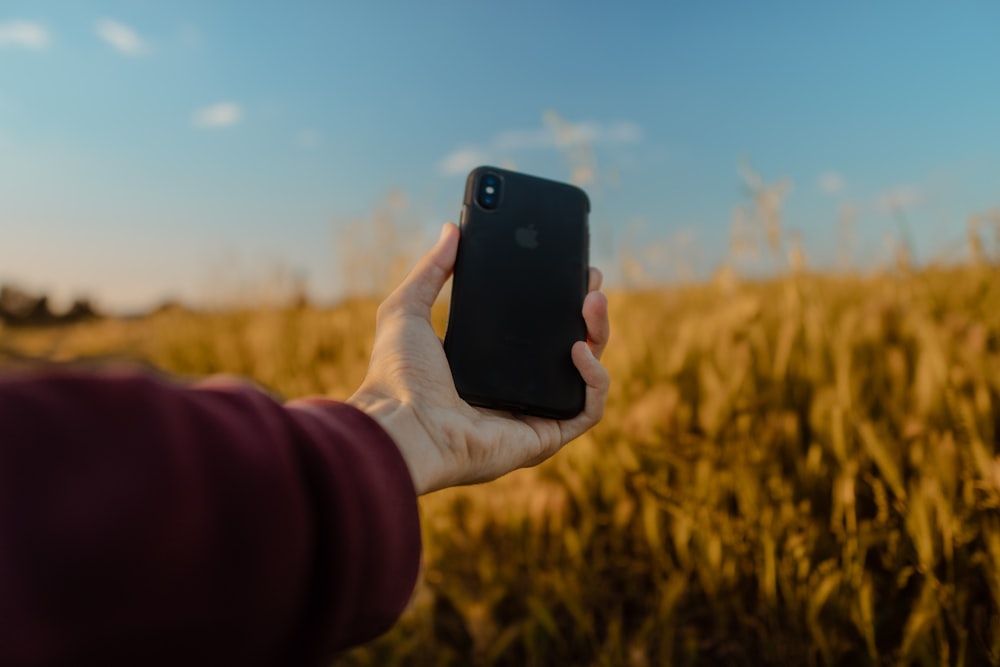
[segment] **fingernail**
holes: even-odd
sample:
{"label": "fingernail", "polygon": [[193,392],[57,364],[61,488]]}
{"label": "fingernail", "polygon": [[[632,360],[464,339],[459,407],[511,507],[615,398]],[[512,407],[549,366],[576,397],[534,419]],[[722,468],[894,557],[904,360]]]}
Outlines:
{"label": "fingernail", "polygon": [[449,223],[446,223],[442,226],[441,231],[439,237],[439,241],[444,238],[448,231],[449,225]]}

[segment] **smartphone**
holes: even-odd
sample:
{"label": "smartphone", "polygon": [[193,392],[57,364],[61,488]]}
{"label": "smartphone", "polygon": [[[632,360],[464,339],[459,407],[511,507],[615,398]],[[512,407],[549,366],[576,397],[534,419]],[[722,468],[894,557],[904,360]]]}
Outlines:
{"label": "smartphone", "polygon": [[589,199],[583,190],[575,186],[485,165],[474,169],[467,178],[460,225],[461,231],[444,346],[458,394],[471,405],[559,419],[574,417],[584,409],[585,384],[570,357],[573,344],[588,337],[581,309],[589,286]]}

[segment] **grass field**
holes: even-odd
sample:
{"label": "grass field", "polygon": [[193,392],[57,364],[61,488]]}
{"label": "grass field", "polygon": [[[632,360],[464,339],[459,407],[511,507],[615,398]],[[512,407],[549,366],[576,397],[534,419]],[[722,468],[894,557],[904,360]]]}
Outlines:
{"label": "grass field", "polygon": [[[421,499],[425,545],[424,571],[412,604],[398,625],[381,640],[341,657],[341,665],[669,665],[1000,664],[1000,270],[984,262],[960,268],[900,272],[869,278],[804,274],[760,284],[712,283],[687,288],[611,293],[613,339],[605,358],[614,382],[604,423],[549,462],[487,485],[448,490]],[[284,397],[321,392],[344,398],[359,384],[367,366],[376,302],[359,300],[332,309],[278,308],[199,314],[176,309],[129,322],[111,319],[60,328],[0,330],[0,360],[7,365],[28,359],[134,359],[187,377],[230,372],[253,378]],[[435,315],[443,330],[444,308]]]}

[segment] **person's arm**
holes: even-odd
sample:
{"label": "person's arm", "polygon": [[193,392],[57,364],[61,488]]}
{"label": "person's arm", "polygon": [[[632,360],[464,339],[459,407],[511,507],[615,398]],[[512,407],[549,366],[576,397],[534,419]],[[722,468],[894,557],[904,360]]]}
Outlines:
{"label": "person's arm", "polygon": [[589,339],[573,344],[571,356],[587,386],[585,410],[575,418],[559,421],[472,408],[457,395],[442,346],[430,324],[431,306],[454,267],[459,231],[449,223],[437,243],[379,308],[370,368],[360,389],[343,405],[315,398],[281,406],[253,388],[185,388],[138,376],[92,376],[59,372],[0,379],[0,665],[7,667],[69,665],[320,665],[338,650],[366,641],[387,628],[403,609],[415,583],[420,549],[416,494],[495,478],[516,468],[539,463],[600,421],[611,381],[599,359],[610,337],[606,298],[600,292],[601,273],[593,268],[583,310]]}
{"label": "person's arm", "polygon": [[0,665],[322,665],[338,650],[370,639],[392,625],[411,595],[419,567],[420,539],[415,490],[405,463],[393,441],[375,421],[354,407],[318,399],[281,405],[252,387],[183,387],[136,374],[99,375],[52,371],[0,378]]}

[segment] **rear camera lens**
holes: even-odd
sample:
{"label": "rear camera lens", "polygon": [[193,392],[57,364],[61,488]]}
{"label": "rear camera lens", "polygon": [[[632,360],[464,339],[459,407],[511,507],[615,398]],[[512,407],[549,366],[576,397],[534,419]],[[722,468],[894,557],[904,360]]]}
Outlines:
{"label": "rear camera lens", "polygon": [[483,209],[490,210],[495,209],[498,205],[501,194],[501,183],[500,178],[495,174],[489,173],[482,176],[477,187],[477,202]]}

